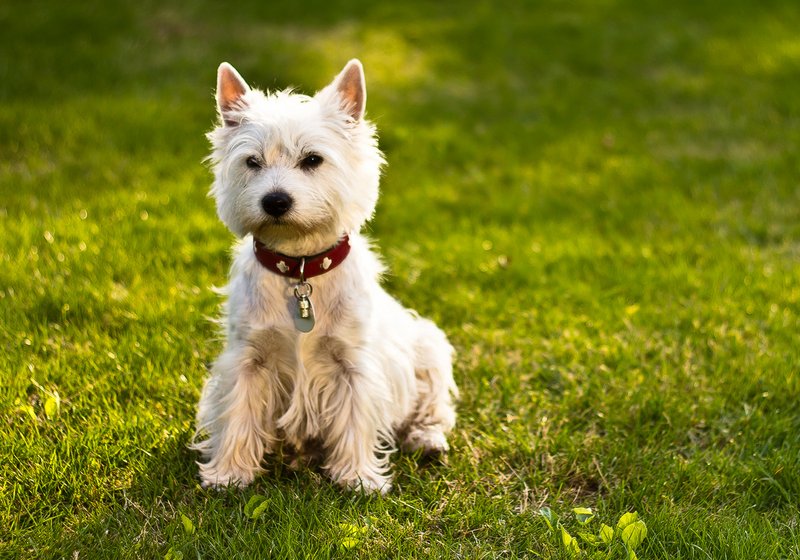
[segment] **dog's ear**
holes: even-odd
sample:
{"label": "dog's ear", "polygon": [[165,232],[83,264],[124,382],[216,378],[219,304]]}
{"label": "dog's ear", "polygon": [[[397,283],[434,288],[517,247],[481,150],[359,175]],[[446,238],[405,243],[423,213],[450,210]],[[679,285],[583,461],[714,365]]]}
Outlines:
{"label": "dog's ear", "polygon": [[238,126],[240,122],[239,118],[234,118],[231,113],[241,108],[241,99],[250,89],[248,85],[234,67],[227,62],[223,62],[218,68],[217,79],[216,99],[219,112],[225,126]]}
{"label": "dog's ear", "polygon": [[318,96],[325,98],[335,96],[340,108],[357,121],[363,119],[366,102],[366,90],[364,73],[362,63],[357,59],[351,59],[331,84],[319,92]]}

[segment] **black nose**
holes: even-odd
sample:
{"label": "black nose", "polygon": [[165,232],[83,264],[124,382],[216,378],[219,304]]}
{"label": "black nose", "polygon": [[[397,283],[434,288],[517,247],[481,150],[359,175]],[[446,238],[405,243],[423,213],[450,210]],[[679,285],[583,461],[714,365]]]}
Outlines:
{"label": "black nose", "polygon": [[265,195],[261,202],[262,207],[267,214],[276,218],[285,214],[292,207],[293,201],[291,197],[286,192],[280,191],[275,191]]}

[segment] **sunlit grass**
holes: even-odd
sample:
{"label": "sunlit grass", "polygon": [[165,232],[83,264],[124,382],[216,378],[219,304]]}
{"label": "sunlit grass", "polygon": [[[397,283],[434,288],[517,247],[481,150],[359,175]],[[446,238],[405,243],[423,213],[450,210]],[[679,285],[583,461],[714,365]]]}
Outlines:
{"label": "sunlit grass", "polygon": [[[800,447],[798,320],[800,309],[800,184],[797,179],[800,104],[796,31],[800,16],[791,2],[657,5],[610,1],[578,4],[402,4],[333,6],[196,3],[181,9],[154,4],[0,5],[0,268],[0,556],[27,558],[293,557],[569,557],[559,533],[548,528],[538,511],[547,506],[579,540],[572,507],[591,506],[600,522],[613,524],[626,511],[637,511],[649,532],[636,551],[639,558],[781,558],[799,555]],[[254,84],[312,92],[355,55],[365,62],[369,91],[368,114],[377,122],[389,164],[377,216],[368,228],[391,266],[386,286],[403,301],[441,324],[457,348],[456,376],[463,395],[447,465],[420,465],[413,456],[395,457],[396,491],[381,500],[342,494],[316,472],[293,473],[273,459],[252,489],[214,493],[200,490],[188,442],[206,365],[221,348],[213,322],[219,301],[209,287],[225,283],[232,237],[216,219],[208,188],[205,133],[214,121],[213,82],[217,63],[228,59]],[[246,507],[253,496],[262,509],[256,519]]]}

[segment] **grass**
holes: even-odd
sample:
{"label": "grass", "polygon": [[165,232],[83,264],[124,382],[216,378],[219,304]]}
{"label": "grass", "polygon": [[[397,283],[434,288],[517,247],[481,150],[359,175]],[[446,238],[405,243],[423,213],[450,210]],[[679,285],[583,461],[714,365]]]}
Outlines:
{"label": "grass", "polygon": [[[516,557],[567,558],[571,553],[538,512],[548,506],[573,536],[580,532],[572,507],[594,508],[593,530],[634,510],[649,528],[638,558],[800,558],[800,344],[800,158],[800,12],[793,1],[572,2],[307,3],[273,6],[258,2],[131,3],[19,3],[0,4],[0,482],[0,556],[12,558]],[[396,490],[383,499],[343,494],[314,472],[292,473],[275,460],[252,488],[217,493],[201,490],[188,444],[205,366],[221,348],[210,321],[220,303],[209,287],[225,283],[232,237],[217,220],[209,198],[204,133],[214,122],[212,95],[216,65],[228,59],[252,82],[267,88],[298,84],[308,93],[325,84],[352,55],[363,58],[370,90],[368,113],[378,124],[388,161],[378,213],[369,228],[391,266],[390,292],[442,325],[459,351],[455,373],[463,395],[448,465],[426,467],[407,455],[395,457]],[[626,557],[618,543],[609,557]]]}

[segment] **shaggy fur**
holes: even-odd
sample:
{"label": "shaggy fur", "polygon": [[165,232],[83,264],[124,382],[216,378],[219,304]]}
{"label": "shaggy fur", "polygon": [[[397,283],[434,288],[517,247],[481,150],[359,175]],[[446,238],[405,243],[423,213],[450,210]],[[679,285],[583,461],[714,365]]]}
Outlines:
{"label": "shaggy fur", "polygon": [[[226,346],[214,364],[199,403],[194,448],[201,453],[200,474],[204,486],[248,485],[260,471],[263,455],[289,446],[300,452],[321,447],[324,471],[341,486],[384,492],[390,489],[389,457],[397,446],[426,453],[443,453],[449,448],[445,437],[455,423],[453,400],[458,393],[452,377],[452,348],[442,331],[396,301],[379,286],[382,265],[359,230],[374,212],[383,157],[378,149],[374,128],[363,116],[367,96],[361,62],[352,59],[331,84],[310,98],[287,91],[266,93],[250,88],[231,66],[223,62],[218,71],[217,100],[221,124],[209,134],[215,179],[211,190],[221,219],[240,239],[231,272],[225,307]],[[293,325],[295,280],[282,277],[262,267],[253,254],[253,236],[275,251],[292,256],[314,255],[334,245],[345,235],[350,235],[351,253],[340,266],[311,280],[317,324],[309,334],[299,333]],[[277,191],[287,193],[293,202],[288,212],[276,218],[264,211],[263,197]],[[303,163],[312,154],[323,160],[313,168]]]}

